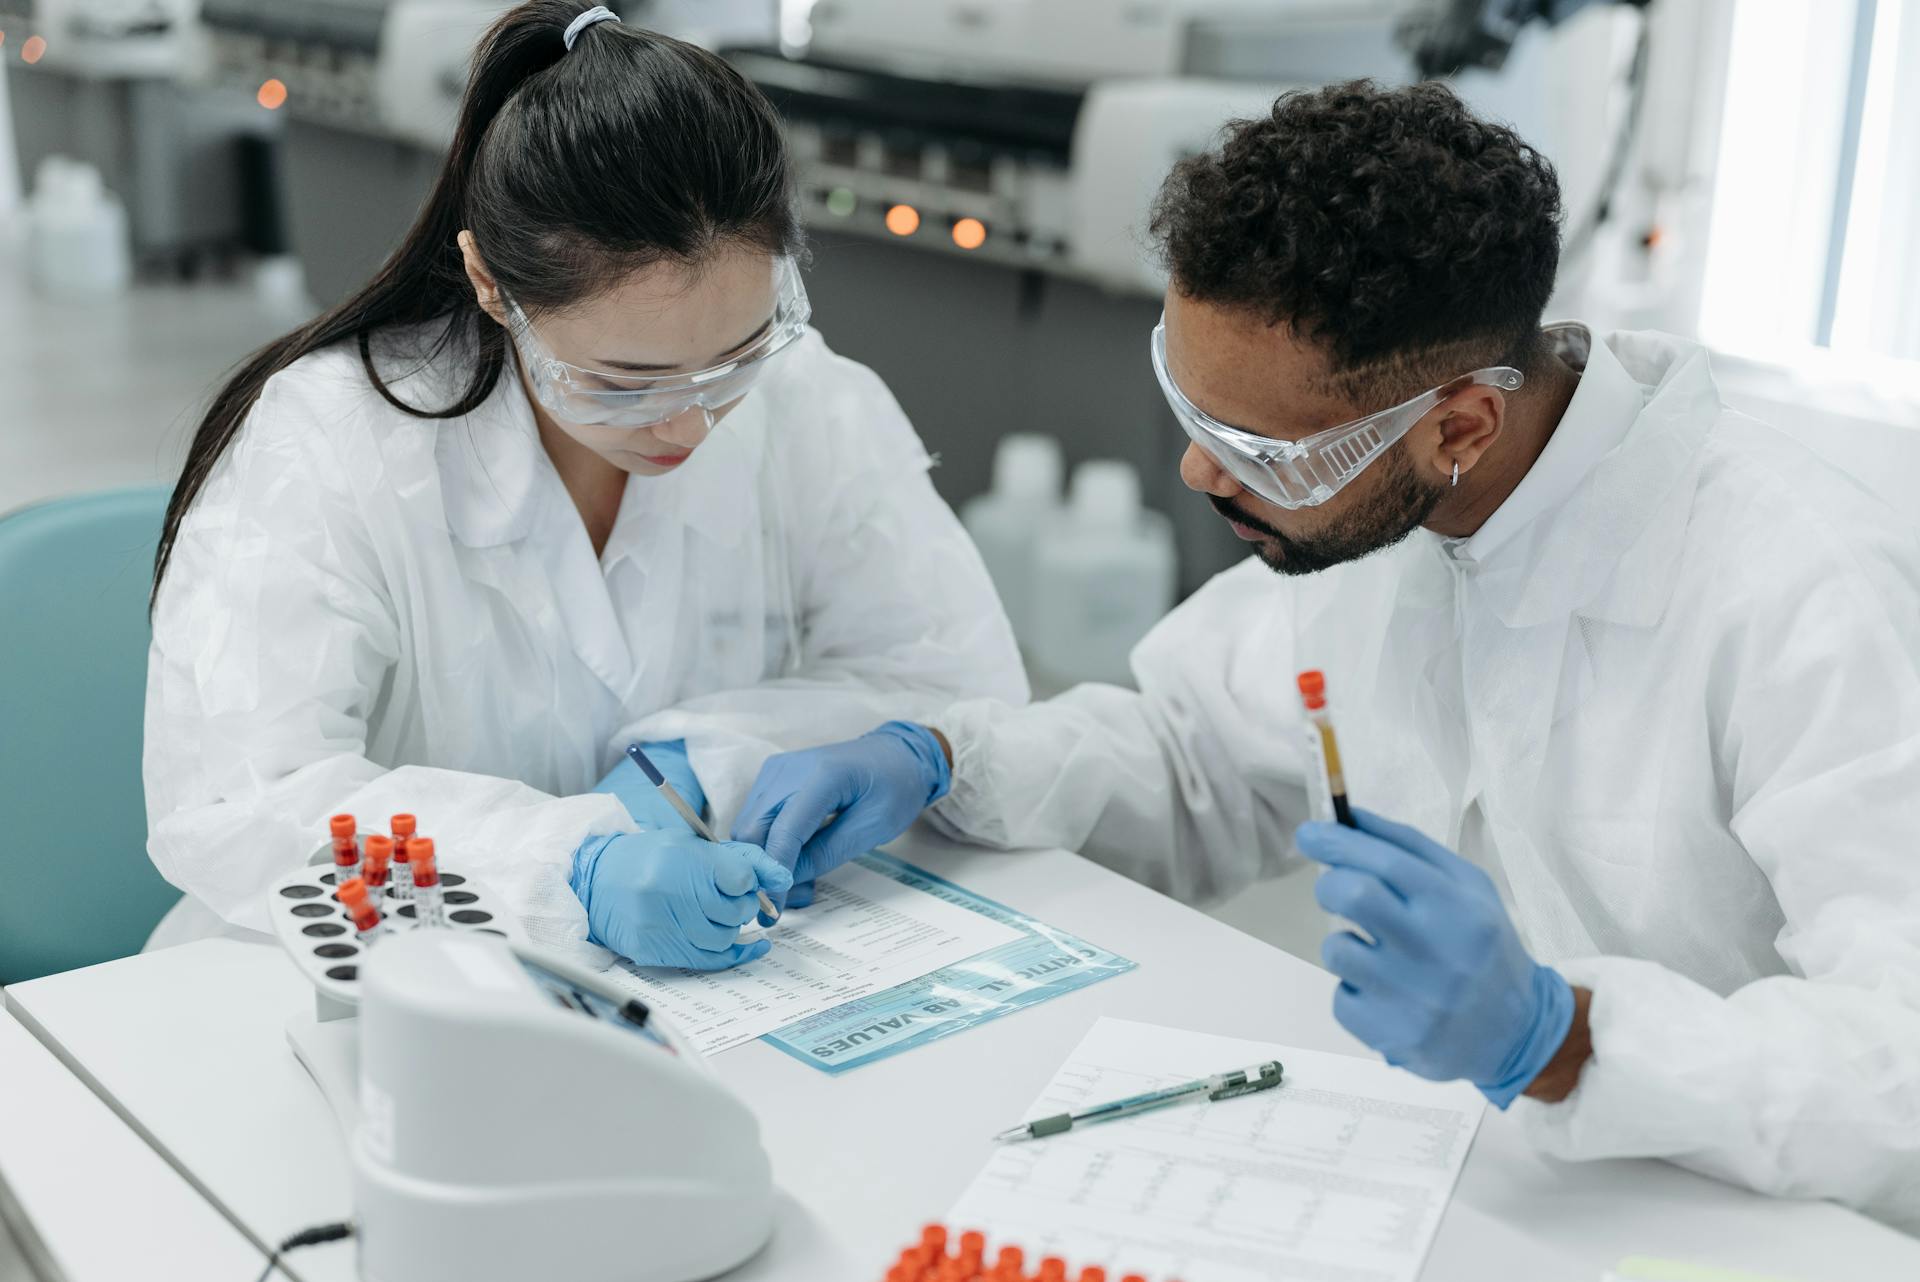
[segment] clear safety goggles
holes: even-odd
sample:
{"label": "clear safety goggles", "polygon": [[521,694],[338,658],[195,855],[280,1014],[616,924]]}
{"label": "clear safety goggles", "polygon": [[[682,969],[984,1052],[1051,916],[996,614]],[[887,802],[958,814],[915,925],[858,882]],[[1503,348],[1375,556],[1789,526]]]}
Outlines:
{"label": "clear safety goggles", "polygon": [[1241,485],[1269,502],[1288,510],[1322,505],[1411,430],[1418,421],[1446,397],[1470,385],[1489,385],[1511,392],[1521,388],[1525,378],[1517,368],[1498,366],[1476,370],[1392,407],[1293,441],[1280,440],[1221,423],[1194,405],[1176,385],[1167,364],[1164,316],[1153,332],[1151,346],[1153,367],[1164,395],[1187,436]]}
{"label": "clear safety goggles", "polygon": [[715,412],[741,399],[806,332],[811,308],[796,263],[784,256],[774,261],[774,308],[765,328],[726,361],[698,371],[648,374],[601,370],[571,364],[554,357],[517,303],[507,302],[509,325],[536,400],[557,418],[575,424],[638,428],[656,425],[695,409],[704,410],[710,422]]}

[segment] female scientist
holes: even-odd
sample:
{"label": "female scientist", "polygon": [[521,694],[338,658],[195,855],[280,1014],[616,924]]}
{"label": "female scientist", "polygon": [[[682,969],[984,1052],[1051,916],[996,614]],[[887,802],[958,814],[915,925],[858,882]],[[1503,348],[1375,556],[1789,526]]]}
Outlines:
{"label": "female scientist", "polygon": [[929,456],[880,380],[830,351],[814,330],[795,260],[801,246],[782,131],[769,101],[719,58],[567,0],[533,0],[506,13],[481,42],[445,170],[405,242],[358,293],[249,358],[200,423],[169,509],[157,559],[144,757],[152,860],[188,896],[154,934],[154,947],[229,927],[265,929],[264,888],[316,850],[331,812],[355,812],[366,826],[411,811],[453,868],[477,875],[510,900],[535,941],[562,948],[602,945],[639,963],[719,968],[759,956],[768,944],[734,942],[760,891],[784,892],[789,874],[753,845],[702,843],[663,807],[621,751],[641,739],[684,794],[726,824],[770,753],[847,736],[883,718],[928,715],[963,695],[1026,698],[1015,642],[976,553],[928,480]]}

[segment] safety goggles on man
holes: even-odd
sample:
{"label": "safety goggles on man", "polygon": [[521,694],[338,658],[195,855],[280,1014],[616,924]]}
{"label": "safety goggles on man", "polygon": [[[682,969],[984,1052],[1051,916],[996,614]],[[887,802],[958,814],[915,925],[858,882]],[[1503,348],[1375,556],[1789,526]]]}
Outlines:
{"label": "safety goggles on man", "polygon": [[739,400],[774,367],[776,359],[806,333],[811,307],[794,261],[783,256],[774,262],[774,308],[765,327],[725,362],[699,371],[641,375],[572,365],[553,356],[518,305],[508,301],[509,328],[519,349],[535,399],[555,417],[574,424],[635,428],[653,426],[697,408],[711,421],[716,411]]}
{"label": "safety goggles on man", "polygon": [[1429,411],[1448,395],[1474,384],[1495,386],[1511,393],[1525,382],[1521,371],[1504,365],[1479,369],[1390,408],[1292,441],[1280,440],[1224,424],[1195,406],[1178,387],[1168,369],[1164,316],[1151,335],[1152,362],[1161,390],[1189,438],[1241,485],[1272,504],[1289,510],[1323,504],[1407,433]]}

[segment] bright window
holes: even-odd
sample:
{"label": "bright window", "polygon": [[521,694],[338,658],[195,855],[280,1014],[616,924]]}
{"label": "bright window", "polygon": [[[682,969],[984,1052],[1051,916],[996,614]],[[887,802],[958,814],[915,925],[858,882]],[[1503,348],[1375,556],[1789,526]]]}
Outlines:
{"label": "bright window", "polygon": [[1877,377],[1920,379],[1920,107],[1920,0],[1736,0],[1700,324],[1702,338],[1722,351],[1795,365],[1816,359]]}

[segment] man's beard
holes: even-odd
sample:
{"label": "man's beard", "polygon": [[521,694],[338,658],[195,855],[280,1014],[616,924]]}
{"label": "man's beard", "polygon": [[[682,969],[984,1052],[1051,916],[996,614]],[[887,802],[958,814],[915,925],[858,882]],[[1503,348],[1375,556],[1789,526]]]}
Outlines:
{"label": "man's beard", "polygon": [[1210,502],[1226,518],[1267,536],[1256,546],[1257,554],[1273,571],[1289,575],[1310,575],[1398,544],[1423,524],[1446,492],[1443,486],[1422,483],[1401,449],[1393,449],[1375,465],[1385,470],[1385,480],[1376,494],[1320,531],[1308,536],[1290,536],[1257,519],[1228,500],[1210,495]]}

